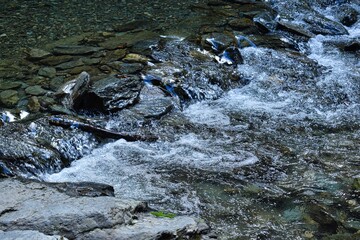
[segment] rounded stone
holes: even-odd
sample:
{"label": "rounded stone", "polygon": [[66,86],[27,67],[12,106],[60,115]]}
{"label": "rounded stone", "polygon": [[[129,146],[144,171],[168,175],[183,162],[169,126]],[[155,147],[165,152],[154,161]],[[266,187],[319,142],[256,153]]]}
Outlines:
{"label": "rounded stone", "polygon": [[27,108],[28,106],[29,111],[34,113],[39,112],[41,106],[37,97],[36,96],[32,96],[31,98],[30,96],[28,103]]}
{"label": "rounded stone", "polygon": [[39,96],[42,95],[46,94],[47,91],[45,90],[40,86],[36,85],[37,86],[31,86],[25,89],[25,93],[29,95]]}
{"label": "rounded stone", "polygon": [[28,57],[31,59],[41,59],[47,57],[51,55],[50,53],[44,50],[33,48],[28,52]]}
{"label": "rounded stone", "polygon": [[42,67],[44,68],[40,68],[38,72],[38,75],[49,78],[52,78],[56,76],[56,69],[52,67]]}
{"label": "rounded stone", "polygon": [[5,90],[0,93],[0,102],[7,107],[11,107],[15,106],[18,102],[19,101],[18,92],[14,90]]}

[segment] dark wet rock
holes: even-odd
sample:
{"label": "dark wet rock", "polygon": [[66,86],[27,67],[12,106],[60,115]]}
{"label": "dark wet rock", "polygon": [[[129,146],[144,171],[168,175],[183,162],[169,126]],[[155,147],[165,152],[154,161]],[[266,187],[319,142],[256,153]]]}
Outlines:
{"label": "dark wet rock", "polygon": [[326,236],[322,239],[327,240],[351,240],[358,239],[360,238],[360,234],[358,233],[350,234],[352,233],[338,233],[340,234],[329,235],[331,236]]}
{"label": "dark wet rock", "polygon": [[133,30],[140,28],[142,28],[149,23],[148,21],[144,20],[136,20],[122,24],[117,24],[113,26],[113,29],[117,32],[125,32]]}
{"label": "dark wet rock", "polygon": [[44,95],[48,92],[40,86],[38,85],[34,85],[36,86],[30,86],[25,89],[25,93],[29,95],[39,96]]}
{"label": "dark wet rock", "polygon": [[38,72],[38,75],[45,77],[52,78],[56,76],[56,69],[52,67],[42,67],[44,68],[40,68]]}
{"label": "dark wet rock", "polygon": [[299,51],[299,47],[296,41],[291,38],[275,34],[268,34],[266,35],[255,35],[251,36],[251,39],[256,46],[276,49],[280,49],[284,48],[287,49],[291,49]]}
{"label": "dark wet rock", "polygon": [[52,79],[51,80],[49,85],[50,89],[55,91],[59,89],[60,86],[64,84],[65,78],[61,76],[57,76],[59,77],[56,77]]}
{"label": "dark wet rock", "polygon": [[158,42],[158,39],[149,39],[145,40],[139,41],[135,43],[134,43],[132,47],[131,48],[131,52],[134,53],[145,55],[150,55],[152,51],[151,48],[151,47],[155,46]]}
{"label": "dark wet rock", "polygon": [[[128,200],[123,200],[115,197],[99,196],[95,197],[81,196],[70,196],[65,193],[70,193],[73,191],[67,191],[63,192],[50,184],[44,184],[39,182],[31,181],[24,182],[15,179],[0,180],[1,189],[7,192],[9,197],[0,199],[0,231],[8,232],[12,231],[27,230],[38,231],[47,235],[58,235],[73,239],[135,239],[139,240],[152,239],[158,239],[164,236],[170,236],[174,238],[191,237],[199,236],[204,229],[199,221],[191,217],[183,216],[179,216],[172,218],[156,218],[138,210],[147,211],[146,204],[138,201]],[[71,186],[76,192],[82,189],[82,182]],[[65,186],[70,184],[64,183]]]}
{"label": "dark wet rock", "polygon": [[49,118],[49,123],[56,126],[60,126],[66,128],[75,128],[80,129],[84,131],[89,132],[93,134],[102,138],[123,139],[127,141],[156,141],[158,137],[151,135],[145,136],[143,135],[123,133],[112,131],[95,125],[90,123],[86,123],[82,121],[75,119],[60,117],[54,116],[56,117],[53,117]]}
{"label": "dark wet rock", "polygon": [[105,37],[102,34],[96,33],[95,34],[86,36],[80,41],[78,42],[82,45],[85,45],[96,46],[100,43],[104,41],[105,41]]}
{"label": "dark wet rock", "polygon": [[11,79],[21,79],[22,77],[22,68],[12,61],[2,60],[0,58],[0,79],[2,78],[6,79],[10,78]]}
{"label": "dark wet rock", "polygon": [[82,60],[81,59],[77,59],[79,60],[76,60],[65,62],[55,66],[55,68],[61,70],[65,70],[80,66],[83,66],[84,64]]}
{"label": "dark wet rock", "polygon": [[97,67],[89,66],[79,66],[71,69],[66,70],[63,72],[66,72],[72,75],[77,75],[81,73],[82,72],[86,72],[90,74],[91,76],[95,76],[99,74],[100,72],[100,71]]}
{"label": "dark wet rock", "polygon": [[39,112],[39,111],[41,107],[40,103],[37,97],[35,96],[33,96],[29,98],[27,108],[28,106],[29,111],[34,113]]}
{"label": "dark wet rock", "polygon": [[134,75],[121,75],[117,76],[110,76],[104,79],[97,81],[93,84],[92,89],[85,94],[82,95],[75,103],[75,109],[86,109],[93,112],[114,111],[122,109],[133,105],[138,102],[141,89],[143,85],[142,80],[138,76]]}
{"label": "dark wet rock", "polygon": [[30,79],[26,82],[29,86],[30,85],[48,86],[49,80],[49,79],[42,76],[38,76],[38,75]]}
{"label": "dark wet rock", "polygon": [[108,39],[104,42],[99,44],[102,48],[109,50],[121,49],[128,46],[127,45],[126,40],[125,41],[122,37],[116,36]]}
{"label": "dark wet rock", "polygon": [[203,54],[204,58],[194,57],[193,51],[197,51],[197,47],[185,41],[180,42],[176,41],[169,41],[164,44],[153,51],[152,58],[161,63],[157,63],[147,71],[148,74],[159,77],[164,84],[170,86],[175,94],[183,102],[194,100],[215,99],[222,95],[223,91],[231,86],[240,86],[239,78],[234,72],[234,66],[228,66],[221,64],[215,61],[216,55],[205,53],[199,51],[199,55]]}
{"label": "dark wet rock", "polygon": [[353,52],[358,52],[360,49],[360,44],[359,40],[355,41],[354,41],[344,47],[345,52],[346,51]]}
{"label": "dark wet rock", "polygon": [[134,112],[141,115],[145,118],[154,118],[158,119],[163,116],[170,112],[174,107],[172,100],[168,97],[160,97],[156,98],[145,98],[141,99],[139,103],[132,108],[130,110]]}
{"label": "dark wet rock", "polygon": [[136,42],[145,40],[150,39],[158,38],[158,34],[155,33],[151,31],[148,31],[144,30],[146,31],[142,31],[131,33],[127,33],[123,35],[108,38],[105,42],[99,44],[100,47],[110,50],[118,49],[122,49],[124,48],[133,46]]}
{"label": "dark wet rock", "polygon": [[360,191],[360,178],[355,178],[353,181],[352,185],[352,189],[356,191]]}
{"label": "dark wet rock", "polygon": [[99,47],[86,46],[78,45],[63,45],[61,46],[57,46],[53,49],[53,53],[59,55],[81,55],[93,53],[99,51],[103,49]]}
{"label": "dark wet rock", "polygon": [[304,25],[304,24],[297,22],[293,22],[286,19],[278,19],[278,24],[280,29],[284,29],[294,33],[302,35],[309,38],[315,37],[316,35],[307,29],[306,28]]}
{"label": "dark wet rock", "polygon": [[263,12],[261,13],[256,15],[253,19],[253,21],[258,28],[259,28],[261,32],[267,33],[268,32],[272,32],[276,29],[277,25],[277,23],[275,20],[275,16],[268,12]]}
{"label": "dark wet rock", "polygon": [[330,233],[334,234],[336,233],[339,226],[341,226],[341,225],[335,218],[325,207],[320,205],[321,204],[314,203],[310,203],[308,206],[307,212],[313,220],[319,224],[319,231],[322,232]]}
{"label": "dark wet rock", "polygon": [[51,54],[51,53],[41,49],[31,48],[28,52],[28,58],[32,60],[37,60],[45,58],[50,56]]}
{"label": "dark wet rock", "polygon": [[219,55],[220,59],[220,63],[225,63],[230,65],[234,65],[243,64],[244,60],[243,59],[240,51],[239,48],[235,47],[230,47],[226,49]]}
{"label": "dark wet rock", "polygon": [[340,22],[346,26],[350,27],[351,26],[358,21],[358,14],[359,14],[355,9],[348,5],[343,5],[335,11],[337,16],[336,16],[340,21]]}
{"label": "dark wet rock", "polygon": [[339,38],[330,39],[325,41],[324,42],[325,45],[329,45],[334,46],[344,51],[353,52],[360,50],[360,38],[343,38],[339,37]]}
{"label": "dark wet rock", "polygon": [[277,3],[272,6],[279,12],[279,16],[276,18],[280,29],[284,29],[289,31],[295,33],[309,37],[319,34],[326,35],[347,35],[348,33],[345,27],[341,24],[330,19],[326,17],[320,13],[312,9],[309,5],[310,4],[303,1],[294,1],[287,4],[283,3]]}
{"label": "dark wet rock", "polygon": [[40,240],[38,239],[45,240],[68,240],[65,237],[57,235],[46,235],[40,232],[41,231],[25,230],[21,230],[5,231],[1,231],[0,229],[0,239],[5,240]]}
{"label": "dark wet rock", "polygon": [[[28,142],[21,141],[27,138],[25,137],[19,140],[14,139],[13,136],[19,136],[16,133],[11,136],[0,136],[1,143],[0,150],[1,148],[0,162],[6,167],[8,176],[15,175],[21,176],[22,175],[26,176],[37,175],[48,171],[59,170],[63,167],[61,164],[60,156],[56,153],[52,151],[42,147],[34,141]],[[6,129],[1,129],[2,133],[6,132]]]}
{"label": "dark wet rock", "polygon": [[86,65],[90,65],[99,64],[101,62],[101,58],[81,58],[81,61]]}
{"label": "dark wet rock", "polygon": [[1,81],[0,79],[0,90],[4,90],[15,89],[20,88],[23,84],[23,83],[16,81]]}
{"label": "dark wet rock", "polygon": [[64,107],[70,110],[72,110],[74,106],[74,103],[87,91],[89,83],[90,83],[90,75],[86,72],[82,72],[78,77],[72,80],[67,82],[62,86],[54,93],[54,97],[58,99]]}
{"label": "dark wet rock", "polygon": [[50,104],[51,105],[47,106],[47,110],[52,113],[55,114],[63,114],[71,116],[74,115],[74,112],[63,106],[62,105]]}
{"label": "dark wet rock", "polygon": [[5,106],[8,107],[13,107],[18,103],[19,99],[18,92],[15,90],[7,90],[0,92],[0,103]]}
{"label": "dark wet rock", "polygon": [[108,64],[109,62],[116,61],[120,60],[125,57],[127,53],[127,49],[117,49],[114,51],[108,51],[104,57],[102,59],[100,63],[103,64]]}
{"label": "dark wet rock", "polygon": [[140,63],[126,63],[119,61],[113,61],[115,62],[110,62],[108,65],[113,68],[113,69],[118,71],[121,74],[132,74],[140,72],[144,67],[144,65]]}
{"label": "dark wet rock", "polygon": [[54,126],[50,126],[47,118],[40,118],[33,122],[23,123],[10,123],[5,125],[0,128],[0,165],[7,170],[5,175],[9,176],[13,175],[17,176],[38,177],[42,174],[59,171],[66,166],[72,161],[81,157],[89,152],[98,142],[93,135],[75,129],[67,130]]}
{"label": "dark wet rock", "polygon": [[308,24],[309,24],[308,28],[311,32],[316,34],[331,35],[344,35],[348,34],[347,30],[340,24],[324,17],[323,16],[315,15],[308,15],[310,16],[305,16],[303,20]]}
{"label": "dark wet rock", "polygon": [[254,23],[251,19],[247,18],[238,18],[230,20],[228,24],[229,24],[232,29],[242,31],[248,28],[253,28],[255,27]]}
{"label": "dark wet rock", "polygon": [[258,14],[259,14],[266,11],[269,12],[273,13],[275,12],[266,2],[253,0],[224,0],[225,2],[234,3],[236,3],[231,6],[233,7],[242,15],[247,17],[252,18]]}
{"label": "dark wet rock", "polygon": [[235,37],[229,34],[223,33],[213,33],[209,34],[206,34],[202,36],[201,44],[205,49],[214,51],[215,53],[219,53],[223,51],[228,47],[235,44]]}
{"label": "dark wet rock", "polygon": [[58,65],[62,63],[70,61],[74,59],[74,57],[69,55],[60,55],[58,56],[50,56],[44,59],[40,60],[40,63],[45,65],[52,66]]}

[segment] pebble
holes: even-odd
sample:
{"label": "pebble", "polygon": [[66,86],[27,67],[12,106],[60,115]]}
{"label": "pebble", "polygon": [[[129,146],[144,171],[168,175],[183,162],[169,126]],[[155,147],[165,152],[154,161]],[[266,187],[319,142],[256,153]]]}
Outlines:
{"label": "pebble", "polygon": [[56,69],[53,67],[42,67],[44,68],[40,68],[38,72],[38,75],[45,77],[52,78],[56,76]]}

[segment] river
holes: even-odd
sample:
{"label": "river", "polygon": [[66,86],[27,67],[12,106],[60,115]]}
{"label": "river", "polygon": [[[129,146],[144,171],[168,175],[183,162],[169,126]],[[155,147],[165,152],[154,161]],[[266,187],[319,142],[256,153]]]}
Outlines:
{"label": "river", "polygon": [[[300,54],[263,47],[249,46],[240,49],[244,62],[236,68],[237,74],[248,80],[246,85],[229,90],[218,98],[192,102],[182,110],[176,109],[182,120],[191,126],[170,139],[161,139],[155,142],[129,142],[121,140],[104,144],[59,173],[43,176],[44,180],[53,182],[74,181],[87,181],[105,183],[114,186],[117,197],[147,201],[152,209],[168,211],[180,215],[193,215],[203,218],[221,239],[309,239],[320,238],[341,228],[344,233],[360,224],[359,213],[359,196],[352,192],[353,179],[360,177],[359,167],[360,153],[360,63],[358,53],[342,51],[328,43],[346,39],[356,39],[360,37],[360,21],[350,27],[346,27],[349,35],[328,36],[319,34],[300,44]],[[331,12],[329,7],[315,9],[331,19]],[[109,127],[122,120],[115,116],[109,123]],[[280,1],[270,1],[274,6]],[[352,6],[360,11],[359,5]],[[158,126],[165,131],[166,127]]]}

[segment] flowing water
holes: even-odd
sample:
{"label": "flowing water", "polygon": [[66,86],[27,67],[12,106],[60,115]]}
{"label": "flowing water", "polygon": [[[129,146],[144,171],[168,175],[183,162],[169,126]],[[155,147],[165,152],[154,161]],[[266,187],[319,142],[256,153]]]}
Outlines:
{"label": "flowing water", "polygon": [[114,186],[117,197],[147,201],[152,208],[176,213],[199,216],[207,221],[221,239],[302,239],[322,236],[332,232],[334,227],[349,229],[351,224],[360,224],[358,201],[358,196],[351,194],[352,179],[359,178],[360,116],[360,64],[358,55],[341,51],[325,43],[341,38],[360,38],[359,22],[348,29],[350,36],[316,36],[303,45],[301,51],[306,57],[293,52],[287,52],[252,46],[240,49],[245,62],[235,70],[250,83],[245,86],[233,89],[214,100],[206,100],[192,103],[180,113],[197,131],[190,129],[168,140],[160,140],[154,143],[119,140],[104,145],[60,172],[44,177],[48,181],[88,181],[106,183]]}

